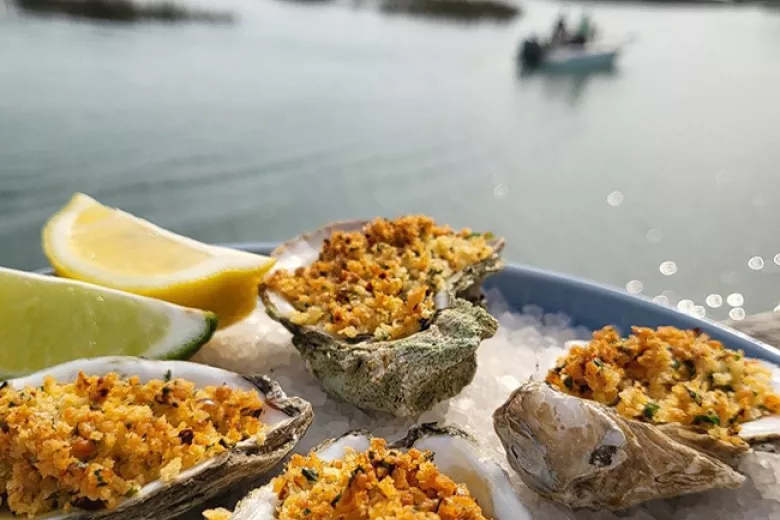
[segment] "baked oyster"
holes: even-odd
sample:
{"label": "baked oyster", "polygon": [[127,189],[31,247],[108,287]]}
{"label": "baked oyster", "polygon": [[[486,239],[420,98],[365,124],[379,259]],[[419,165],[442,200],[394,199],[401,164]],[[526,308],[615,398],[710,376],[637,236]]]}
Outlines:
{"label": "baked oyster", "polygon": [[270,520],[282,518],[299,520],[333,518],[370,518],[379,517],[383,514],[395,518],[404,513],[410,516],[451,520],[467,518],[475,520],[528,520],[532,517],[511,486],[507,473],[496,463],[483,455],[474,441],[465,433],[457,429],[427,424],[413,428],[402,440],[389,444],[362,431],[352,431],[339,438],[320,444],[309,456],[294,455],[283,473],[266,486],[254,490],[239,502],[232,513],[224,509],[207,511],[203,515],[210,520]]}
{"label": "baked oyster", "polygon": [[610,328],[594,333],[594,341],[584,345],[577,342],[547,375],[546,382],[532,381],[520,386],[494,414],[494,425],[511,465],[531,489],[573,508],[624,509],[648,500],[720,488],[740,487],[745,478],[735,469],[741,457],[753,447],[763,449],[780,437],[779,416],[773,415],[780,406],[780,384],[756,360],[746,360],[741,352],[730,351],[697,331],[681,331],[667,326],[657,330],[638,328],[625,340]]}
{"label": "baked oyster", "polygon": [[293,335],[293,343],[305,360],[311,373],[319,379],[325,391],[363,409],[387,412],[397,416],[414,416],[455,395],[472,380],[476,369],[476,350],[482,340],[492,337],[497,329],[497,323],[481,304],[481,282],[489,274],[504,267],[499,255],[504,241],[489,235],[465,230],[458,232],[437,225],[428,217],[412,216],[393,220],[377,219],[371,222],[356,221],[335,223],[282,244],[271,254],[278,262],[261,287],[260,294],[269,315],[284,325]]}
{"label": "baked oyster", "polygon": [[189,362],[144,360],[130,357],[103,357],[70,362],[4,383],[0,395],[0,484],[10,513],[59,520],[132,518],[162,520],[172,518],[246,479],[264,474],[288,454],[313,421],[311,404],[299,398],[287,397],[277,384],[264,376],[240,376],[231,372]]}

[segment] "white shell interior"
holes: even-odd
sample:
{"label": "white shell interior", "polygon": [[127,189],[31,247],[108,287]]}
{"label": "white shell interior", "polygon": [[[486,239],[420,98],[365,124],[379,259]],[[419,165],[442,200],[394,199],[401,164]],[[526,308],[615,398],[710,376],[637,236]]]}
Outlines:
{"label": "white shell interior", "polygon": [[[757,420],[748,422],[742,424],[742,428],[739,434],[742,438],[754,441],[758,441],[765,438],[775,438],[780,436],[780,415],[774,415],[763,417]],[[772,375],[772,386],[775,391],[780,393],[780,367],[769,363],[764,363],[770,371]]]}
{"label": "white shell interior", "polygon": [[758,441],[765,438],[774,438],[780,435],[780,416],[776,415],[772,415],[753,421],[743,423],[742,428],[739,434],[742,438],[753,441]]}
{"label": "white shell interior", "polygon": [[[117,356],[95,358],[73,361],[40,371],[24,377],[7,381],[13,388],[20,389],[29,386],[36,387],[42,385],[45,376],[51,376],[60,382],[73,382],[81,371],[88,375],[103,375],[113,371],[123,376],[138,376],[142,382],[164,378],[170,369],[172,378],[181,378],[191,381],[198,387],[225,385],[242,390],[258,390],[255,386],[239,375],[228,371],[200,364],[182,361],[156,361]],[[269,401],[263,396],[266,407],[261,419],[266,425],[273,426],[292,420],[289,416],[269,405]],[[166,486],[160,481],[155,481],[143,487],[137,495],[122,503],[121,507],[143,499],[143,497]],[[213,464],[219,458],[211,458],[185,471],[174,478],[173,482],[187,479]],[[71,514],[53,514],[35,517],[53,520],[63,520],[75,515]],[[0,511],[0,520],[19,518],[11,515],[8,510]],[[238,444],[246,446],[255,443],[255,439],[249,439]]]}
{"label": "white shell interior", "polygon": [[564,342],[564,348],[569,351],[572,347],[577,346],[583,347],[588,345],[590,341],[584,340],[572,340]]}
{"label": "white shell interior", "polygon": [[471,442],[461,437],[440,435],[427,437],[417,442],[414,446],[421,450],[429,450],[435,454],[435,462],[441,471],[457,482],[463,482],[480,505],[487,517],[497,520],[532,520],[531,513],[518,498],[505,472],[497,463],[481,454]]}
{"label": "white shell interior", "polygon": [[273,491],[271,484],[253,490],[243,499],[239,503],[231,516],[231,520],[274,520],[276,508],[280,505],[277,495]]}
{"label": "white shell interior", "polygon": [[[430,450],[434,455],[434,461],[441,472],[449,476],[455,481],[464,483],[480,505],[486,517],[496,520],[531,520],[532,516],[527,508],[518,498],[505,472],[497,463],[482,455],[472,442],[462,437],[442,434],[424,437],[415,443],[414,447],[421,450]],[[278,500],[268,485],[251,492],[238,506],[232,515],[231,520],[274,520],[274,511],[278,504]],[[366,451],[370,445],[369,438],[361,434],[351,434],[337,440],[317,452],[322,459],[329,461],[345,457],[347,447],[359,451]]]}
{"label": "white shell interior", "polygon": [[342,231],[349,232],[358,231],[362,229],[366,222],[362,221],[355,221],[353,222],[335,223],[319,230],[311,234],[302,236],[290,241],[285,244],[285,249],[282,255],[276,256],[277,262],[273,268],[273,270],[281,269],[292,270],[302,266],[307,266],[316,261],[325,239],[329,237],[335,229]]}
{"label": "white shell interior", "polygon": [[[329,237],[335,227],[346,232],[359,231],[365,223],[361,221],[353,222],[337,223],[319,230],[309,235],[301,236],[286,243],[284,253],[274,256],[278,260],[270,272],[282,269],[292,271],[299,267],[307,266],[316,261],[325,239]],[[282,316],[289,316],[296,310],[285,299],[276,293],[268,290],[268,297],[271,303]]]}

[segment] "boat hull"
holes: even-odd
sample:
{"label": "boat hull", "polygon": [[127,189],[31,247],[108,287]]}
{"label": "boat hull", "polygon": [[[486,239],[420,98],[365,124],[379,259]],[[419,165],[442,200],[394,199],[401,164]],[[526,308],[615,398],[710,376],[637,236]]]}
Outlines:
{"label": "boat hull", "polygon": [[586,72],[596,70],[605,70],[612,69],[619,54],[619,50],[599,51],[592,51],[588,50],[578,51],[554,51],[544,58],[540,64],[540,68],[547,70],[565,72]]}

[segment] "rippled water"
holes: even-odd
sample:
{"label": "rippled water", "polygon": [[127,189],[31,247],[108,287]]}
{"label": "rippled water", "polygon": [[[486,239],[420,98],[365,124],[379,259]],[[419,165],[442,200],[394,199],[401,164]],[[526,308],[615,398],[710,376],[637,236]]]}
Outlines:
{"label": "rippled water", "polygon": [[128,27],[21,18],[5,12],[0,21],[0,265],[34,268],[45,264],[39,245],[40,225],[77,190],[176,230],[206,241],[281,239],[335,219],[423,211],[454,225],[488,229],[508,237],[508,259],[587,277],[719,318],[774,308],[780,301],[780,244],[775,227],[780,218],[780,189],[775,179],[780,157],[777,135],[777,94],[780,88],[780,12],[754,7],[587,4],[607,36],[634,38],[616,73],[586,77],[521,77],[512,62],[517,40],[530,30],[546,29],[562,5],[576,15],[581,4],[526,1],[526,15],[515,24],[468,26],[385,15],[342,5],[305,5],[269,0],[234,3],[242,22],[230,27],[144,25]]}

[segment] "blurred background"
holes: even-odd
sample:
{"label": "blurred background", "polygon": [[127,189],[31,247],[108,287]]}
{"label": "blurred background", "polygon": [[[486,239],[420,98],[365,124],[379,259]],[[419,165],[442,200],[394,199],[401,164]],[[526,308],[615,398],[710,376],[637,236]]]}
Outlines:
{"label": "blurred background", "polygon": [[[771,4],[710,2],[560,2],[541,0],[438,3],[434,0],[308,0],[176,0],[176,4],[118,0],[4,0],[0,5],[0,265],[30,269],[45,266],[39,235],[44,221],[78,190],[180,233],[208,242],[281,240],[336,219],[427,213],[444,223],[506,236],[508,260],[584,277],[652,298],[699,316],[739,319],[750,313],[780,309],[780,203],[778,126],[780,81],[780,10]],[[602,38],[623,42],[614,68],[586,73],[526,73],[517,63],[518,46],[533,32],[546,37],[561,13],[573,24],[586,9]]]}

